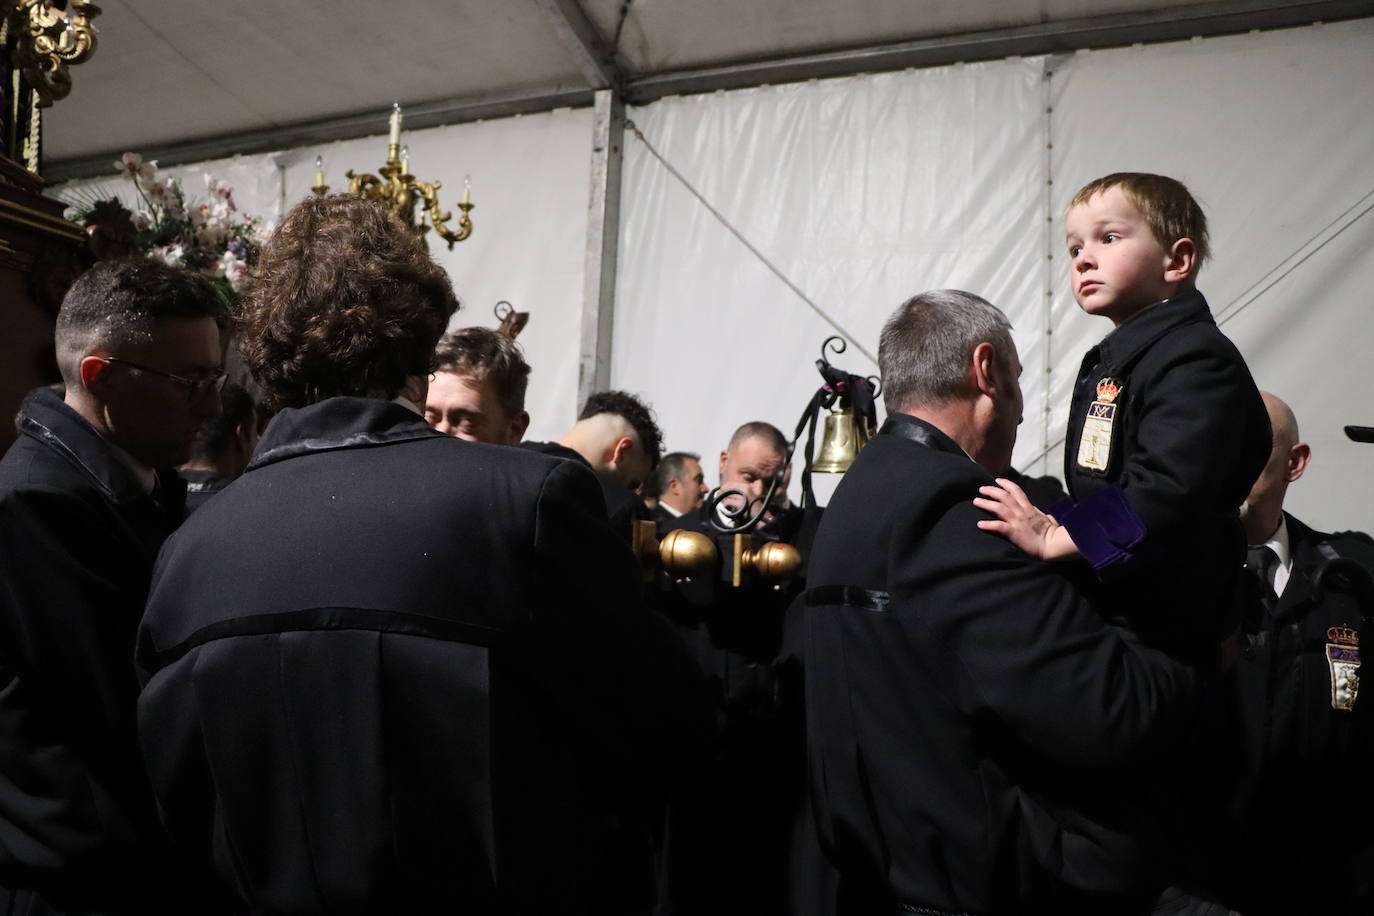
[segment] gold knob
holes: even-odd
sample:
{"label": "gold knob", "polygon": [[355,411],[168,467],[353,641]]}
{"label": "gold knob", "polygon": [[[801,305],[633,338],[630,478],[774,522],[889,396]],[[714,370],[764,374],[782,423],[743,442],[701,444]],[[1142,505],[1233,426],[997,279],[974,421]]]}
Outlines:
{"label": "gold knob", "polygon": [[676,529],[667,533],[658,546],[658,553],[663,569],[675,578],[680,579],[708,572],[718,561],[717,548],[711,539],[700,533],[683,529]]}
{"label": "gold knob", "polygon": [[744,550],[741,556],[741,564],[765,580],[779,580],[795,575],[801,568],[801,556],[795,547],[781,542],[768,542],[754,550]]}

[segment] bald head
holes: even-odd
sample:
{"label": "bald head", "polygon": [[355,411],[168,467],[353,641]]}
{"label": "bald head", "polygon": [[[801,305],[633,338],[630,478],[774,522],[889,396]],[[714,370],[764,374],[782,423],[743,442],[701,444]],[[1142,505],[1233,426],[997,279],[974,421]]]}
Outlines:
{"label": "bald head", "polygon": [[1287,448],[1300,442],[1297,419],[1290,406],[1276,396],[1268,392],[1260,392],[1270,420],[1273,436],[1273,442],[1276,449],[1282,444]]}
{"label": "bald head", "polygon": [[1260,392],[1272,427],[1272,443],[1269,458],[1242,506],[1241,515],[1248,542],[1252,545],[1264,544],[1274,535],[1282,518],[1282,509],[1288,486],[1302,476],[1311,457],[1310,446],[1300,441],[1297,421],[1293,411],[1283,400],[1268,392]]}

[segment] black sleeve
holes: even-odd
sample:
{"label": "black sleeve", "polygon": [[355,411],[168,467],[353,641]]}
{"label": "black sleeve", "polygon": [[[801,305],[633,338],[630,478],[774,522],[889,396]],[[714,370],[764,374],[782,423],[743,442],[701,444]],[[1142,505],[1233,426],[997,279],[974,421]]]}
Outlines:
{"label": "black sleeve", "polygon": [[595,708],[607,733],[629,739],[628,753],[661,756],[665,770],[710,727],[709,711],[702,706],[698,675],[678,635],[669,622],[644,604],[639,567],[626,542],[613,532],[605,517],[600,489],[592,473],[573,462],[561,462],[549,475],[538,500],[536,552],[544,620],[550,634],[578,661],[570,675]]}
{"label": "black sleeve", "polygon": [[[140,792],[143,777],[138,763],[134,719],[137,685],[131,660],[138,608],[132,607],[127,583],[114,579],[111,563],[134,562],[110,542],[110,520],[70,494],[51,490],[28,490],[0,501],[0,736],[0,883],[44,889],[62,900],[88,893],[106,901],[129,895],[142,874],[139,864],[150,824],[136,823],[130,814],[145,807],[151,821],[152,801]],[[62,874],[68,883],[76,870],[90,878],[87,888],[48,887],[49,875]]]}
{"label": "black sleeve", "polygon": [[[927,548],[896,553],[893,599],[914,603],[910,616],[918,630],[913,641],[927,656],[925,662],[952,670],[948,681],[966,685],[959,696],[950,698],[972,720],[991,716],[1023,744],[1051,760],[1074,766],[1095,766],[1124,761],[1159,734],[1193,688],[1193,672],[1160,652],[1143,646],[1131,632],[1108,623],[1095,613],[1054,566],[1028,557],[1004,539],[977,529],[976,521],[990,516],[961,499],[924,536]],[[910,544],[922,538],[921,532],[909,531]]]}

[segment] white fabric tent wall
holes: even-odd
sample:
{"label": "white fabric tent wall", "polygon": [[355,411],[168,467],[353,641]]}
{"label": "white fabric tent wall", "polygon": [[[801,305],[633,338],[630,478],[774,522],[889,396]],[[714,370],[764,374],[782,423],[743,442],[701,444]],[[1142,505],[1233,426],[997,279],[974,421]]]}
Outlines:
{"label": "white fabric tent wall", "polygon": [[[875,354],[880,325],[901,300],[926,288],[951,286],[978,291],[1004,307],[1018,328],[1042,325],[1045,214],[1043,79],[1038,61],[1012,61],[903,72],[664,100],[630,113],[645,137],[747,238],[862,346]],[[627,139],[612,382],[648,394],[666,430],[666,446],[716,455],[740,423],[761,418],[790,434],[810,395],[822,382],[813,366],[823,340],[834,331],[725,230],[635,139]],[[831,361],[854,374],[876,373],[877,365],[853,347]],[[1029,334],[1023,347],[1028,389],[1045,374],[1040,351]]]}
{"label": "white fabric tent wall", "polygon": [[[457,217],[465,176],[471,176],[474,233],[451,251],[430,232],[430,250],[448,272],[463,305],[451,326],[496,326],[493,307],[501,299],[532,315],[519,340],[533,369],[527,400],[531,439],[562,436],[576,414],[577,345],[586,236],[591,129],[591,110],[561,110],[552,112],[405,133],[413,173],[425,180],[441,180],[440,203]],[[317,155],[324,159],[327,183],[334,191],[346,187],[345,171],[374,172],[385,160],[385,136],[166,169],[181,179],[189,198],[205,198],[204,172],[232,182],[239,209],[270,221],[311,192]],[[131,182],[118,180],[76,182],[53,190],[60,196],[68,189],[84,196],[108,188],[132,205],[137,200]]]}
{"label": "white fabric tent wall", "polygon": [[[1374,529],[1374,489],[1357,484],[1374,460],[1374,448],[1347,442],[1339,429],[1346,422],[1374,424],[1362,392],[1373,350],[1366,306],[1374,285],[1374,215],[1358,219],[1374,189],[1374,94],[1368,93],[1374,19],[1323,26],[1035,59],[1019,59],[667,99],[629,112],[650,143],[792,281],[872,352],[881,323],[904,298],[923,289],[953,285],[984,294],[1011,316],[1025,367],[1026,415],[1015,460],[1025,471],[1059,474],[1068,391],[1083,351],[1111,328],[1080,314],[1068,294],[1062,234],[1063,205],[1081,183],[1112,170],[1151,170],[1177,176],[1191,186],[1210,215],[1215,253],[1200,282],[1260,382],[1292,403],[1316,455],[1310,474],[1290,492],[1293,511],[1318,527]],[[711,480],[715,453],[740,421],[765,418],[788,432],[819,378],[811,366],[831,328],[735,239],[629,134],[627,138],[611,384],[644,394],[657,410],[669,448],[704,452]],[[415,172],[445,181],[444,201],[455,202],[465,174],[472,175],[477,231],[451,253],[433,244],[467,306],[453,324],[495,324],[489,309],[500,298],[534,314],[521,340],[534,367],[530,390],[531,438],[558,437],[574,417],[592,115],[583,109],[408,133]],[[177,169],[198,194],[203,170],[233,181],[244,210],[270,216],[307,193],[319,153],[336,188],[345,169],[375,170],[385,151],[382,137]],[[853,347],[832,360],[853,373],[877,369]]]}
{"label": "white fabric tent wall", "polygon": [[[1110,324],[1081,315],[1068,293],[1061,214],[1070,195],[1087,180],[1115,170],[1143,170],[1175,175],[1191,186],[1211,217],[1215,256],[1200,281],[1218,313],[1255,295],[1251,288],[1291,253],[1315,248],[1345,221],[1319,231],[1374,189],[1374,96],[1357,88],[1368,85],[1374,20],[1179,43],[860,77],[660,101],[630,113],[651,144],[787,276],[872,351],[885,317],[908,295],[934,286],[965,288],[987,296],[1011,317],[1025,366],[1026,413],[1015,460],[1025,471],[1062,475],[1062,439],[1070,389],[1083,351],[1110,330]],[[829,328],[714,219],[634,138],[627,140],[613,384],[648,394],[666,427],[668,447],[716,453],[738,422],[766,418],[788,432],[818,379],[811,365]],[[1372,340],[1365,307],[1374,286],[1374,217],[1365,216],[1225,324],[1250,362],[1258,383],[1289,399],[1317,456],[1308,476],[1291,491],[1290,507],[1315,526],[1374,528],[1374,489],[1355,484],[1374,460],[1374,450],[1344,440],[1341,424],[1374,421],[1362,393]],[[834,361],[857,374],[874,368],[852,349]]]}

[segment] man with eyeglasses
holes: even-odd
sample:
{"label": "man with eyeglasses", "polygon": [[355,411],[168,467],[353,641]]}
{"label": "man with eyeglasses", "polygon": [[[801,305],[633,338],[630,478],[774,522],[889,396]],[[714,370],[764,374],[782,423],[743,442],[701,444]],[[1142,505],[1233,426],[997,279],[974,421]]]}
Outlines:
{"label": "man with eyeglasses", "polygon": [[181,886],[188,875],[171,863],[142,766],[135,721],[138,686],[131,659],[157,550],[182,518],[185,486],[171,469],[184,461],[201,423],[219,413],[224,378],[219,330],[220,299],[206,279],[151,261],[102,262],[79,279],[65,298],[57,320],[54,344],[66,394],[44,388],[28,395],[16,420],[19,438],[0,461],[0,912],[161,913],[195,908]]}

